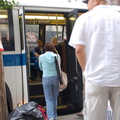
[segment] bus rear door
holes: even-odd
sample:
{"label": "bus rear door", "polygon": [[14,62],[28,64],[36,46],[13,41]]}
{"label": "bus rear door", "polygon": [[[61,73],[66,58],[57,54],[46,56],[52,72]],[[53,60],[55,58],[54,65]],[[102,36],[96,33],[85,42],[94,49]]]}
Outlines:
{"label": "bus rear door", "polygon": [[[82,85],[82,72],[77,60],[75,54],[75,49],[67,44],[67,49],[66,47],[67,51],[66,49],[67,53],[67,70],[69,81],[69,87],[68,85],[70,92],[70,97],[71,101],[74,105],[76,108],[81,109],[82,109],[82,88],[83,90]],[[69,42],[70,36],[75,22],[78,16],[78,11],[79,10],[75,9],[69,13],[66,18],[66,23],[67,39],[68,44]]]}

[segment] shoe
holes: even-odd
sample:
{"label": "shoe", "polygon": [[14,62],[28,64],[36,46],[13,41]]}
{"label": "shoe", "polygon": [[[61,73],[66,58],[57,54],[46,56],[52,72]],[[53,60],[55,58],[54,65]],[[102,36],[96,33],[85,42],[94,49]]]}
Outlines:
{"label": "shoe", "polygon": [[56,120],[54,118],[50,118],[49,120]]}
{"label": "shoe", "polygon": [[83,119],[84,116],[82,112],[76,114],[78,117],[82,117]]}

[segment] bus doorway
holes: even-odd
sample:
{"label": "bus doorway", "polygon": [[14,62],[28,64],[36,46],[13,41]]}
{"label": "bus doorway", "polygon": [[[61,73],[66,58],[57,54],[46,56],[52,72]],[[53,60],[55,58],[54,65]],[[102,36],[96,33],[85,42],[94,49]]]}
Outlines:
{"label": "bus doorway", "polygon": [[[64,11],[61,9],[56,8],[58,9],[54,10],[43,11],[43,10],[38,11],[25,9],[25,18],[26,38],[26,49],[28,65],[27,67],[28,71],[28,81],[29,97],[29,101],[34,101],[43,106],[46,106],[45,101],[43,90],[42,82],[42,78],[39,73],[38,60],[38,59],[34,54],[34,49],[37,45],[36,41],[40,38],[42,40],[43,46],[47,41],[51,41],[54,36],[58,39],[58,53],[60,54],[61,60],[61,69],[65,72],[67,73],[68,79],[68,87],[64,90],[61,92],[59,92],[58,103],[58,114],[64,113],[61,111],[71,112],[80,111],[82,108],[82,76],[81,69],[79,66],[75,56],[75,52],[73,48],[72,48],[68,45],[69,39],[75,19],[73,19],[73,17],[77,18],[78,11],[76,10],[73,11],[70,9]],[[33,71],[36,77],[32,80]]]}
{"label": "bus doorway", "polygon": [[[73,103],[75,108],[78,109],[82,109],[82,102],[83,104],[82,99],[82,72],[80,67],[77,61],[75,54],[75,49],[68,45],[67,46],[67,63],[68,61],[67,67],[69,80],[69,84],[68,88],[69,86],[70,96],[71,102]],[[70,37],[72,29],[76,20],[78,16],[78,11],[79,10],[75,9],[72,11],[68,14],[67,13],[66,20],[67,18],[66,22],[67,36],[68,41],[66,42],[69,42]]]}
{"label": "bus doorway", "polygon": [[84,13],[88,11],[87,10],[79,9],[75,9],[73,10],[66,15],[66,23],[67,37],[68,41],[67,42],[67,49],[66,47],[67,51],[66,49],[67,53],[67,60],[68,64],[67,65],[67,70],[69,71],[67,71],[69,79],[69,84],[70,98],[71,102],[75,105],[73,106],[80,111],[81,111],[81,110],[83,107],[83,84],[82,71],[80,66],[75,55],[75,49],[72,47],[68,45],[71,33],[75,22],[78,17]]}

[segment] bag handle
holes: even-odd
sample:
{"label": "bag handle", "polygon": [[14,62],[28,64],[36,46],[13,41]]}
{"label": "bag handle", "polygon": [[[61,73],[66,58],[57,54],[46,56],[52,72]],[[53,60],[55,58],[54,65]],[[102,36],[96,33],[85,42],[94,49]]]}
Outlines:
{"label": "bag handle", "polygon": [[58,54],[59,54],[56,48],[54,46],[54,49],[57,55]]}
{"label": "bag handle", "polygon": [[40,105],[38,105],[38,108],[41,112],[43,116],[44,120],[48,120],[48,119],[45,109]]}

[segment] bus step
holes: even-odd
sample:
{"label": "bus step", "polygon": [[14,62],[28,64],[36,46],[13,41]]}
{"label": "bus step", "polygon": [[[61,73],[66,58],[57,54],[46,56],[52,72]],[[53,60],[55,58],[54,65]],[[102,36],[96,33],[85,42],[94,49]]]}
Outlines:
{"label": "bus step", "polygon": [[30,101],[33,101],[39,104],[40,105],[45,106],[46,102],[45,104],[45,100],[44,95],[37,95],[35,96],[30,96]]}
{"label": "bus step", "polygon": [[36,84],[34,85],[30,85],[29,88],[30,96],[41,95],[43,94],[43,86],[40,84]]}

